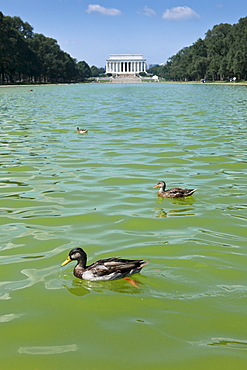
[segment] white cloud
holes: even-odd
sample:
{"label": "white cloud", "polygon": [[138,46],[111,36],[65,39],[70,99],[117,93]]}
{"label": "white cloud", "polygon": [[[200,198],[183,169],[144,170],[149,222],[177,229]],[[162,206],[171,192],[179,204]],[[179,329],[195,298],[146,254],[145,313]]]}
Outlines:
{"label": "white cloud", "polygon": [[117,16],[121,14],[121,11],[117,9],[113,8],[106,8],[96,4],[89,4],[87,10],[85,11],[89,13],[96,12],[97,12],[103,15]]}
{"label": "white cloud", "polygon": [[180,20],[197,19],[201,17],[193,10],[190,7],[186,6],[180,6],[169,9],[166,9],[162,17],[163,19],[172,20]]}
{"label": "white cloud", "polygon": [[138,13],[149,17],[157,15],[156,14],[156,13],[153,9],[149,8],[148,8],[146,5],[143,9],[138,12]]}

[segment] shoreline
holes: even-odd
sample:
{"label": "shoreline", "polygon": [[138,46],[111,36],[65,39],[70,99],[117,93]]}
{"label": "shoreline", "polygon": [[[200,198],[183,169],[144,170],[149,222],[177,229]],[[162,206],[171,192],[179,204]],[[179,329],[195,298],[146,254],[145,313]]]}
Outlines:
{"label": "shoreline", "polygon": [[[229,82],[219,81],[201,83],[200,81],[160,81],[158,83],[182,84],[194,84],[199,85],[197,84],[204,85],[225,85],[230,86],[228,85],[237,86],[242,86],[246,85],[247,87],[247,81],[245,82]],[[54,83],[40,84],[0,84],[0,88],[3,87],[5,88],[10,87],[26,87],[31,88],[29,87],[46,86],[61,86],[66,85],[64,86],[73,85],[86,84],[90,84],[90,82],[84,82],[86,83],[81,82],[83,83],[60,83],[52,84]],[[148,81],[143,81],[140,83],[151,83]],[[150,82],[153,83],[157,84],[157,82]],[[106,83],[112,83],[110,82],[103,82]],[[129,82],[125,82],[126,84]]]}

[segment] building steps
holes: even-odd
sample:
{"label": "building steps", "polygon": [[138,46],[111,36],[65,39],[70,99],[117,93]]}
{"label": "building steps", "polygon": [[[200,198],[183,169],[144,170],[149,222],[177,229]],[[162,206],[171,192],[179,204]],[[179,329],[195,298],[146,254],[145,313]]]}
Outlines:
{"label": "building steps", "polygon": [[116,75],[111,77],[110,80],[111,83],[141,83],[142,81],[141,77],[135,76],[137,75],[129,74],[122,74],[120,75]]}

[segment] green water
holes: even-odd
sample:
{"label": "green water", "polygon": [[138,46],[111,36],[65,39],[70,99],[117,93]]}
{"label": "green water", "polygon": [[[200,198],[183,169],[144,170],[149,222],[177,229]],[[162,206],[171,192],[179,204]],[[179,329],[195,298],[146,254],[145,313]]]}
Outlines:
{"label": "green water", "polygon": [[[19,87],[0,88],[0,135],[1,139],[0,160],[0,287],[1,369],[48,370],[77,368],[82,369],[194,369],[198,370],[219,369],[245,369],[247,365],[246,299],[247,295],[246,196],[246,125],[247,86],[148,84],[104,84],[52,86]],[[72,247],[84,247],[90,261],[113,256],[149,259],[149,264],[134,278],[140,283],[138,288],[124,280],[100,283],[81,281],[73,277],[73,264],[59,268]],[[151,188],[160,180],[166,180],[168,187],[190,187],[198,189],[193,196],[185,199],[161,199],[157,197],[157,189]],[[87,135],[77,135],[76,126],[89,129]]]}

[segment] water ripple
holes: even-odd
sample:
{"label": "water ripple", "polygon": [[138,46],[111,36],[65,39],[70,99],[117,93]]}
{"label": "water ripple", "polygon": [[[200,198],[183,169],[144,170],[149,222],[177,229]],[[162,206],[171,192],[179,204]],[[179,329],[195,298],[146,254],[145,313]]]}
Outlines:
{"label": "water ripple", "polygon": [[[215,354],[217,362],[221,364],[226,350],[246,349],[243,324],[246,320],[246,190],[246,86],[221,86],[206,84],[148,84],[95,84],[35,86],[29,95],[27,86],[0,88],[1,103],[0,112],[0,172],[0,254],[1,271],[0,294],[2,309],[0,322],[5,328],[2,352],[6,355],[1,366],[14,368],[18,362],[26,369],[25,355],[33,355],[43,367],[47,365],[42,358],[48,355],[50,368],[74,366],[83,347],[84,367],[100,368],[111,347],[112,364],[122,368],[130,367],[128,362],[119,363],[119,358],[124,358],[119,348],[124,348],[130,362],[146,367],[151,363],[153,368],[163,368],[165,360],[168,368],[181,368],[187,363],[195,367],[188,356],[195,356],[188,345],[196,345],[204,369],[212,367],[210,348],[223,349]],[[138,283],[136,288],[124,280],[100,284],[81,281],[73,277],[73,264],[62,270],[59,266],[73,247],[83,247],[87,253],[89,264],[98,259],[119,255],[123,257],[149,259],[149,263],[136,278]],[[153,187],[160,180],[166,181],[168,187],[191,187],[199,189],[192,197],[181,199],[160,199]],[[76,126],[88,128],[88,135],[77,135]],[[73,354],[72,363],[64,363],[63,353]],[[175,354],[182,361],[175,366],[171,359]],[[227,365],[242,367],[234,362],[227,357]],[[36,363],[29,362],[30,369],[36,367]]]}

